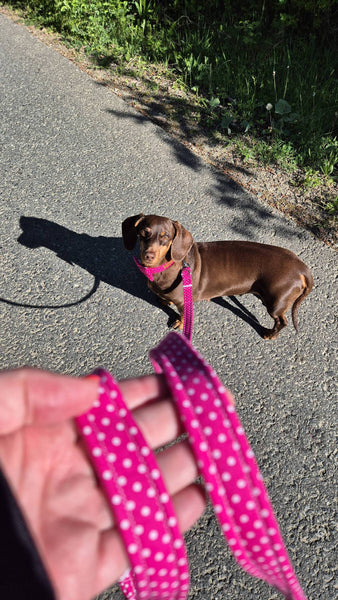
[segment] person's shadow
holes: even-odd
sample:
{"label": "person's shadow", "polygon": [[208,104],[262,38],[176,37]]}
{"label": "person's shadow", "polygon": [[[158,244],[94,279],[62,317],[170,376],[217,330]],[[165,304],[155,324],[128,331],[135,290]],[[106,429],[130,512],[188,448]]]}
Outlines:
{"label": "person's shadow", "polygon": [[[90,292],[79,301],[58,306],[40,306],[39,308],[62,308],[83,302],[96,292],[101,281],[120,289],[155,306],[159,306],[168,316],[168,326],[177,318],[177,313],[168,307],[157,302],[157,297],[148,290],[144,276],[138,271],[130,254],[124,249],[122,237],[106,237],[102,236],[94,237],[84,233],[80,234],[48,220],[39,218],[22,216],[20,220],[21,233],[18,239],[19,243],[28,248],[34,249],[43,246],[56,253],[56,256],[71,265],[76,265],[84,269],[94,276],[94,284]],[[235,306],[222,298],[218,298],[213,301],[226,308],[241,318],[262,335],[263,328],[259,324],[255,316],[250,313],[236,298],[230,297]],[[39,307],[32,305],[24,305],[33,308]],[[8,303],[18,305],[14,301]]]}

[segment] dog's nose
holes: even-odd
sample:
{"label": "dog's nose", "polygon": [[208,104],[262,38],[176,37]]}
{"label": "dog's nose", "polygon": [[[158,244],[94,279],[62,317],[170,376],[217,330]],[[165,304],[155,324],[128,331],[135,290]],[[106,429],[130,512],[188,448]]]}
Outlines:
{"label": "dog's nose", "polygon": [[155,253],[149,250],[147,250],[144,255],[145,259],[148,260],[153,260],[155,257]]}

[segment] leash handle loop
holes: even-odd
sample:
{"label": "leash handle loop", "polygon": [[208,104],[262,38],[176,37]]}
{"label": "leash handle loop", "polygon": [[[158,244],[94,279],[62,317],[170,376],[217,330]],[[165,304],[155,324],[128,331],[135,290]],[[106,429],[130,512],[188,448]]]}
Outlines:
{"label": "leash handle loop", "polygon": [[148,446],[131,413],[125,404],[117,384],[113,377],[103,369],[96,372],[100,377],[99,397],[90,411],[76,419],[77,426],[86,446],[100,483],[105,492],[111,510],[125,546],[131,567],[120,581],[121,590],[129,600],[150,600],[155,597],[161,600],[185,600],[188,594],[189,582],[189,571],[184,542],[178,527],[176,515],[169,495],[166,489],[154,455]]}
{"label": "leash handle loop", "polygon": [[258,467],[242,426],[236,414],[231,397],[217,376],[215,372],[183,336],[173,332],[169,334],[157,347],[150,351],[150,357],[157,372],[163,372],[166,378],[186,431],[198,466],[211,500],[223,533],[234,556],[242,568],[252,575],[262,579],[279,590],[290,600],[306,600],[292,567]]}

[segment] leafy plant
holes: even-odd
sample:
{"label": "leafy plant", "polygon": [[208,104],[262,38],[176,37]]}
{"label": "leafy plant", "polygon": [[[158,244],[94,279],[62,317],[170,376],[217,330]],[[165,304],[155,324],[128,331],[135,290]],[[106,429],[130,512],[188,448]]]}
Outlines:
{"label": "leafy plant", "polygon": [[269,114],[269,118],[270,126],[269,128],[271,132],[276,132],[281,135],[282,134],[288,134],[289,132],[285,127],[286,124],[290,124],[296,122],[299,118],[298,113],[292,112],[292,109],[289,103],[284,99],[279,99],[276,103],[274,107],[274,114],[272,104],[268,103],[266,107]]}
{"label": "leafy plant", "polygon": [[318,187],[321,183],[321,179],[319,175],[316,171],[311,168],[307,168],[306,170],[305,168],[305,173],[303,179],[301,180],[301,184],[306,188],[314,188]]}
{"label": "leafy plant", "polygon": [[330,216],[338,217],[338,195],[336,198],[326,204],[326,210]]}
{"label": "leafy plant", "polygon": [[325,140],[322,145],[323,157],[323,161],[321,166],[321,170],[324,175],[328,177],[333,176],[336,169],[338,165],[338,140],[336,137],[330,140]]}

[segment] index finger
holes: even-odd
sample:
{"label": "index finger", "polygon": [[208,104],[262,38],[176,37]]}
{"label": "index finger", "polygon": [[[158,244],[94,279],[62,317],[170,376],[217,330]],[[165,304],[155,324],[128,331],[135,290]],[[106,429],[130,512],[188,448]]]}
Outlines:
{"label": "index finger", "polygon": [[91,407],[97,396],[98,390],[98,379],[85,379],[64,375],[55,374],[36,369],[26,368],[21,368],[16,370],[0,372],[0,435],[8,434],[26,425],[46,425],[56,423],[77,416],[86,411]]}
{"label": "index finger", "polygon": [[133,410],[142,405],[155,400],[160,400],[171,397],[170,393],[167,386],[166,381],[164,376],[160,374],[154,374],[150,375],[146,375],[135,378],[118,381],[118,384],[125,402],[129,409]]}

